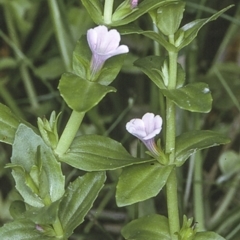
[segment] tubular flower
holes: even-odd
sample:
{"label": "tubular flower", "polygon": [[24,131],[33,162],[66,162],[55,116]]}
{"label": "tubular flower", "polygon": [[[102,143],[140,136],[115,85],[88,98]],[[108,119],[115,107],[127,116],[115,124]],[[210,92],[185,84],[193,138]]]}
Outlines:
{"label": "tubular flower", "polygon": [[92,52],[91,66],[91,70],[92,74],[94,74],[98,72],[102,67],[107,59],[113,56],[121,54],[126,53],[129,51],[128,47],[125,45],[120,45],[119,47],[120,39],[120,35],[118,31],[114,29],[108,31],[107,27],[105,26],[100,25],[87,31],[87,40],[90,48]]}
{"label": "tubular flower", "polygon": [[132,9],[137,7],[138,3],[138,0],[131,0],[131,7]]}
{"label": "tubular flower", "polygon": [[159,151],[155,143],[154,138],[157,134],[159,134],[162,128],[162,118],[158,115],[154,116],[154,114],[152,113],[147,113],[140,119],[136,118],[127,123],[126,126],[127,131],[133,135],[138,138],[143,142],[150,152],[154,154],[155,156],[159,156]]}

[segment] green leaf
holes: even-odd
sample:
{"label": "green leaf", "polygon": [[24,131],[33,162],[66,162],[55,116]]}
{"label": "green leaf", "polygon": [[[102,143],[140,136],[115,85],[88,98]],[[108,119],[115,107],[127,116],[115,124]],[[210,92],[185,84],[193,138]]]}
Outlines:
{"label": "green leaf", "polygon": [[211,110],[212,100],[211,93],[206,83],[192,83],[177,89],[167,90],[169,89],[163,89],[161,90],[165,97],[169,98],[170,99],[177,105],[181,108],[192,112],[199,112],[206,113],[210,111]]}
{"label": "green leaf", "polygon": [[76,168],[81,169],[87,171],[95,171],[112,170],[120,168],[134,164],[142,163],[148,161],[154,161],[152,160],[140,159],[132,157],[125,149],[121,144],[107,137],[95,135],[84,135],[75,138],[69,150],[64,154],[59,157],[61,161],[66,163]]}
{"label": "green leaf", "polygon": [[119,178],[117,186],[116,198],[117,204],[120,207],[128,205],[148,199],[157,195],[160,191],[165,185],[170,174],[173,168],[173,165],[167,166],[162,166],[156,162],[151,163],[145,163],[124,168]]}
{"label": "green leaf", "polygon": [[90,67],[90,63],[92,54],[88,44],[87,42],[86,35],[84,35],[78,40],[73,53],[73,69],[74,73],[83,79],[88,79],[88,72]]}
{"label": "green leaf", "polygon": [[87,10],[93,21],[98,25],[104,24],[103,17],[102,18],[103,12],[103,7],[99,0],[90,0],[92,1],[86,0],[81,0],[82,3]]}
{"label": "green leaf", "polygon": [[9,211],[11,215],[13,218],[14,219],[24,218],[24,214],[26,210],[26,207],[24,202],[19,200],[18,200],[16,201],[15,201],[11,203]]}
{"label": "green leaf", "polygon": [[21,119],[14,115],[8,107],[0,103],[0,141],[3,142],[10,144],[12,144],[14,139],[15,133],[19,125],[22,121]]}
{"label": "green leaf", "polygon": [[28,209],[29,210],[25,212],[24,215],[25,218],[30,220],[37,224],[42,224],[44,225],[49,224],[53,224],[56,220],[58,216],[58,213],[60,200],[59,200],[55,202],[50,204],[50,205],[40,208],[36,208],[32,207]]}
{"label": "green leaf", "polygon": [[127,13],[125,18],[122,16],[120,20],[113,21],[110,25],[113,26],[118,26],[125,25],[129,23],[134,21],[144,14],[155,8],[166,5],[167,4],[165,0],[145,0],[138,4],[137,9],[133,9],[132,13]]}
{"label": "green leaf", "polygon": [[[11,160],[13,168],[12,174],[15,180],[16,184],[16,188],[23,197],[25,202],[32,206],[37,207],[43,207],[44,205],[43,201],[46,197],[50,198],[51,202],[55,202],[63,196],[64,192],[65,179],[62,173],[60,164],[57,160],[51,149],[47,146],[39,136],[34,133],[32,129],[23,124],[20,124],[17,130],[15,138],[13,145],[13,150]],[[35,183],[38,193],[34,192],[30,187],[29,183],[30,179],[37,175],[32,174],[34,169],[38,169],[39,174],[37,179],[33,179],[30,181]],[[38,152],[39,155],[35,154]]]}
{"label": "green leaf", "polygon": [[105,180],[106,176],[105,172],[95,172],[93,173],[86,173],[83,177],[78,177],[74,182],[70,183],[62,200],[60,204],[59,215],[60,220],[65,233],[65,237],[68,238],[72,233],[74,229],[84,221],[84,218],[92,206],[100,191],[104,185]]}
{"label": "green leaf", "polygon": [[176,160],[175,160],[177,165],[180,166],[194,153],[199,150],[216,146],[222,144],[226,144],[230,142],[229,138],[228,138],[217,132],[206,130],[196,130],[194,131],[186,132],[182,134],[176,138]]}
{"label": "green leaf", "polygon": [[145,239],[154,240],[171,240],[171,237],[169,231],[169,227],[168,220],[165,216],[154,214],[152,215],[148,215],[138,219],[134,220],[126,225],[127,226],[124,226],[121,232],[123,236],[126,240],[147,240]]}
{"label": "green leaf", "polygon": [[222,153],[219,159],[219,166],[221,170],[222,174],[218,179],[217,182],[220,183],[227,180],[240,171],[240,158],[239,154],[238,154],[232,150],[229,150]]}
{"label": "green leaf", "polygon": [[194,240],[225,240],[225,238],[221,237],[221,236],[214,232],[207,231],[205,232],[198,232],[194,238]]}
{"label": "green leaf", "polygon": [[234,6],[232,5],[229,6],[216,13],[209,18],[201,19],[196,20],[189,23],[180,28],[176,34],[175,37],[177,40],[184,32],[184,36],[179,46],[178,45],[178,50],[182,49],[184,47],[190,43],[197,35],[200,29],[206,24],[211,21],[215,20],[222,14],[230,8]]}
{"label": "green leaf", "polygon": [[177,52],[177,48],[175,46],[168,42],[168,41],[164,35],[161,32],[157,33],[153,31],[145,31],[141,29],[141,28],[136,25],[132,24],[129,24],[129,25],[118,27],[117,29],[122,35],[131,34],[141,34],[157,42],[166,48],[168,51]]}
{"label": "green leaf", "polygon": [[162,6],[157,9],[156,22],[159,29],[164,35],[168,36],[174,34],[178,29],[180,25],[181,21],[183,17],[183,13],[185,9],[185,2],[178,1],[176,2],[169,2],[169,3]]}
{"label": "green leaf", "polygon": [[[165,57],[157,56],[146,56],[148,57],[141,58],[134,62],[134,65],[140,68],[156,85],[159,89],[166,89],[166,85],[165,87],[164,81],[161,74],[161,70],[159,70],[163,65],[164,61],[166,58]],[[181,87],[184,83],[185,79],[185,74],[180,64],[178,64],[177,77],[177,86]]]}
{"label": "green leaf", "polygon": [[115,88],[108,86],[104,86],[100,84],[95,82],[91,82],[83,79],[74,74],[70,73],[64,73],[62,76],[58,87],[61,94],[61,95],[70,108],[78,112],[86,112],[99,103],[106,94],[110,92],[116,92]]}
{"label": "green leaf", "polygon": [[36,230],[36,224],[28,220],[22,219],[17,221],[16,221],[5,224],[4,226],[0,228],[0,239],[5,240],[34,240],[53,240],[57,238],[55,237],[51,237],[44,235],[44,232]]}

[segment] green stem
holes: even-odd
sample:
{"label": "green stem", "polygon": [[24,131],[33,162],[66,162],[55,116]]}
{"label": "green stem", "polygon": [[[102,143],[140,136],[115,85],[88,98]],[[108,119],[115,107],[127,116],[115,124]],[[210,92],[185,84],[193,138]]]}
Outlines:
{"label": "green stem", "polygon": [[105,0],[104,9],[104,23],[108,25],[109,24],[112,22],[112,16],[113,6],[114,0]]}
{"label": "green stem", "polygon": [[65,128],[61,136],[55,151],[58,155],[61,155],[65,153],[69,148],[79,128],[83,118],[85,114],[86,113],[82,112],[73,111]]}
{"label": "green stem", "polygon": [[[179,217],[178,201],[177,186],[177,182],[176,169],[173,170],[169,177],[166,185],[167,197],[168,218],[171,238],[173,240],[177,239],[177,235],[174,233],[179,232],[180,228]],[[165,150],[169,157],[169,164],[174,164],[175,158],[175,145],[176,127],[175,120],[176,112],[175,105],[171,100],[167,98],[166,101],[166,145]],[[176,88],[177,76],[177,61],[178,53],[174,52],[169,52],[169,76],[168,89],[170,90]],[[174,36],[169,36],[169,42],[174,44]]]}
{"label": "green stem", "polygon": [[173,169],[168,179],[166,186],[167,200],[168,218],[170,231],[171,239],[173,240],[177,240],[177,236],[175,233],[179,231],[180,227],[179,218],[178,199],[177,190],[177,184],[176,169]]}
{"label": "green stem", "polygon": [[205,229],[204,209],[203,188],[202,182],[203,184],[202,171],[203,159],[200,152],[199,151],[194,154],[194,189],[193,187],[194,195],[194,213],[196,222],[198,222],[198,230],[200,231],[204,231]]}

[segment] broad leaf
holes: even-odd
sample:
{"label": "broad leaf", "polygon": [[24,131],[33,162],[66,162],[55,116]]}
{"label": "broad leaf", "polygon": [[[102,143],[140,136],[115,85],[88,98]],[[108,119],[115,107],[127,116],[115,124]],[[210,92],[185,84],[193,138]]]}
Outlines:
{"label": "broad leaf", "polygon": [[[141,58],[134,62],[134,65],[140,68],[156,85],[159,89],[166,89],[161,73],[161,68],[165,59],[164,57],[156,56],[149,56],[147,57]],[[184,84],[185,78],[185,74],[180,64],[178,64],[177,77],[177,86],[180,87]]]}
{"label": "broad leaf", "polygon": [[[17,221],[16,221],[5,224],[4,226],[0,228],[0,239],[5,240],[34,240],[54,240],[57,238],[55,237],[50,237],[46,235],[44,231],[37,230],[36,225],[36,224],[28,220],[22,219]],[[54,234],[54,232],[52,229],[52,234]]]}
{"label": "broad leaf", "polygon": [[225,238],[221,237],[221,236],[214,232],[207,231],[205,232],[198,232],[194,238],[194,240],[225,240]]}
{"label": "broad leaf", "polygon": [[99,0],[90,0],[92,1],[86,0],[81,0],[82,4],[84,5],[88,12],[91,17],[96,24],[99,25],[104,24],[103,17],[102,18],[103,12],[103,7]]}
{"label": "broad leaf", "polygon": [[[15,180],[16,184],[16,188],[23,197],[25,202],[32,206],[37,207],[44,207],[44,198],[49,197],[52,203],[63,197],[64,191],[65,180],[62,174],[60,163],[57,160],[52,151],[43,141],[39,136],[34,133],[32,129],[23,124],[20,124],[17,130],[15,138],[13,145],[13,150],[11,160],[12,164],[8,165],[13,168],[12,174]],[[37,193],[30,188],[32,182],[34,182]],[[31,181],[28,179],[32,179]]]}
{"label": "broad leaf", "polygon": [[0,141],[3,142],[10,144],[12,144],[14,139],[15,133],[20,123],[24,122],[23,121],[12,113],[10,109],[6,106],[0,103]]}
{"label": "broad leaf", "polygon": [[168,41],[164,35],[161,32],[157,33],[153,31],[145,31],[143,30],[139,27],[133,24],[128,24],[130,25],[122,26],[117,28],[119,32],[123,35],[130,34],[141,34],[157,42],[163,46],[169,51],[173,51],[171,52],[177,51],[177,49],[175,46],[168,42]]}
{"label": "broad leaf", "polygon": [[145,163],[124,168],[119,178],[117,186],[116,198],[117,204],[120,207],[128,205],[148,199],[157,195],[160,191],[165,185],[170,174],[174,166],[161,166],[157,161],[152,163]]}
{"label": "broad leaf", "polygon": [[126,225],[127,226],[124,226],[121,232],[123,236],[126,240],[147,240],[145,239],[154,240],[171,240],[171,237],[169,231],[169,227],[168,220],[165,216],[154,214],[152,215],[148,215],[138,219],[134,220]]}
{"label": "broad leaf", "polygon": [[61,95],[70,108],[78,112],[86,112],[99,103],[106,94],[110,92],[116,92],[115,88],[108,86],[104,86],[98,83],[88,81],[74,74],[70,73],[64,73],[62,76],[58,87],[61,94]]}
{"label": "broad leaf", "polygon": [[17,219],[24,218],[24,214],[26,211],[26,206],[24,202],[22,201],[18,200],[13,202],[12,202],[10,206],[9,211],[11,215],[14,220]]}
{"label": "broad leaf", "polygon": [[157,25],[160,30],[164,35],[168,36],[174,34],[178,29],[180,25],[181,21],[183,17],[183,13],[185,9],[185,4],[187,3],[180,1],[176,1],[178,2],[167,2],[169,3],[165,5],[160,7],[157,9],[156,20]]}
{"label": "broad leaf", "polygon": [[178,39],[180,35],[183,35],[184,37],[181,43],[178,47],[178,51],[179,50],[188,45],[197,35],[200,29],[206,24],[211,21],[215,20],[226,11],[234,5],[231,5],[227,7],[216,13],[209,18],[201,19],[196,20],[187,24],[180,28],[176,34],[175,38]]}
{"label": "broad leaf", "polygon": [[[132,13],[127,13],[125,19],[123,15],[120,20],[113,21],[110,25],[113,26],[118,26],[125,25],[129,23],[134,21],[144,14],[150,11],[151,10],[167,4],[166,1],[162,0],[144,0],[138,4],[137,9],[133,9]],[[175,0],[174,2],[176,2]]]}
{"label": "broad leaf", "polygon": [[106,177],[105,172],[97,172],[93,173],[87,173],[82,177],[78,177],[74,182],[70,183],[62,200],[60,204],[59,215],[60,220],[65,233],[65,237],[68,238],[72,233],[74,229],[84,221],[84,218],[92,206],[100,191],[104,185]]}
{"label": "broad leaf", "polygon": [[112,170],[120,168],[134,164],[137,164],[153,160],[140,159],[132,157],[125,149],[121,144],[107,137],[100,136],[96,135],[83,135],[75,138],[69,150],[64,154],[59,157],[61,161],[66,163],[76,168],[81,169],[87,171],[95,171]]}
{"label": "broad leaf", "polygon": [[49,224],[53,224],[56,220],[58,216],[58,213],[60,200],[59,200],[55,202],[50,204],[50,205],[40,208],[31,207],[24,213],[24,217],[32,221],[36,224],[42,224],[44,225]]}
{"label": "broad leaf", "polygon": [[169,98],[170,99],[178,106],[183,109],[193,112],[199,112],[206,113],[210,111],[211,110],[212,102],[212,98],[211,93],[206,83],[193,83],[177,89],[167,90],[169,89],[163,89],[161,90],[165,97]]}
{"label": "broad leaf", "polygon": [[226,144],[229,143],[229,138],[228,138],[217,132],[205,130],[197,130],[195,131],[185,132],[176,138],[176,158],[175,163],[179,166],[181,166],[189,157],[190,156],[197,151],[203,149],[208,148],[222,144]]}

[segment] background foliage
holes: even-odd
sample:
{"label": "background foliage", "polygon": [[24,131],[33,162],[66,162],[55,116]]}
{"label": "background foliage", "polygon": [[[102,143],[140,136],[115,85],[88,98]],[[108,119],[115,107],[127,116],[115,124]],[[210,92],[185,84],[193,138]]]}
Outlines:
{"label": "background foliage", "polygon": [[[194,155],[187,165],[178,173],[179,193],[181,202],[180,210],[190,216],[194,215],[194,206],[198,206],[196,197],[200,188],[203,188],[205,216],[208,228],[217,232],[230,240],[237,240],[240,233],[240,203],[239,188],[240,158],[239,154],[240,136],[240,39],[239,31],[240,21],[240,5],[237,0],[207,1],[188,0],[183,23],[206,17],[215,12],[233,3],[235,7],[231,9],[224,15],[201,30],[196,40],[181,52],[179,60],[186,70],[186,82],[191,83],[201,81],[208,83],[213,96],[213,110],[207,114],[190,114],[178,109],[177,124],[178,132],[195,129],[215,130],[232,138],[231,144],[221,147],[213,148]],[[56,6],[53,1],[10,0],[0,0],[0,102],[8,106],[21,120],[15,119],[11,121],[29,121],[33,126],[37,126],[36,121],[37,117],[49,116],[53,108],[58,112],[62,112],[59,118],[59,130],[63,129],[68,118],[70,111],[63,103],[57,89],[58,83],[62,73],[68,71],[71,63],[71,56],[78,39],[91,27],[95,26],[91,19],[79,0],[58,1]],[[159,109],[164,113],[158,94],[157,88],[132,63],[138,58],[153,54],[154,42],[140,35],[127,35],[122,37],[122,43],[128,45],[131,53],[127,57],[122,71],[112,85],[117,89],[117,93],[109,93],[99,105],[88,112],[79,131],[79,136],[83,133],[101,134],[119,141],[133,154],[142,155],[144,151],[136,151],[136,142],[125,130],[125,124],[130,118],[142,116],[146,111],[158,113]],[[120,170],[108,172],[108,181],[87,217],[87,219],[75,232],[71,239],[121,239],[120,230],[124,224],[136,217],[157,212],[164,213],[165,205],[164,192],[160,193],[156,199],[157,204],[151,199],[128,207],[117,208],[114,195],[116,182]],[[12,200],[18,198],[17,194],[14,189],[14,183],[9,169],[4,168],[5,164],[10,163],[11,147],[0,143],[0,225],[12,219],[8,210]],[[144,15],[136,23],[144,29],[152,29],[151,21],[149,15]],[[64,165],[64,172],[70,173],[68,181],[73,180],[84,173],[79,170],[72,171],[70,166]],[[193,165],[194,157],[200,169],[203,169],[203,179],[199,178],[202,172],[194,172]],[[159,53],[164,56],[163,48],[159,48]],[[115,1],[117,5],[122,1]],[[59,13],[61,18],[56,18]]]}

